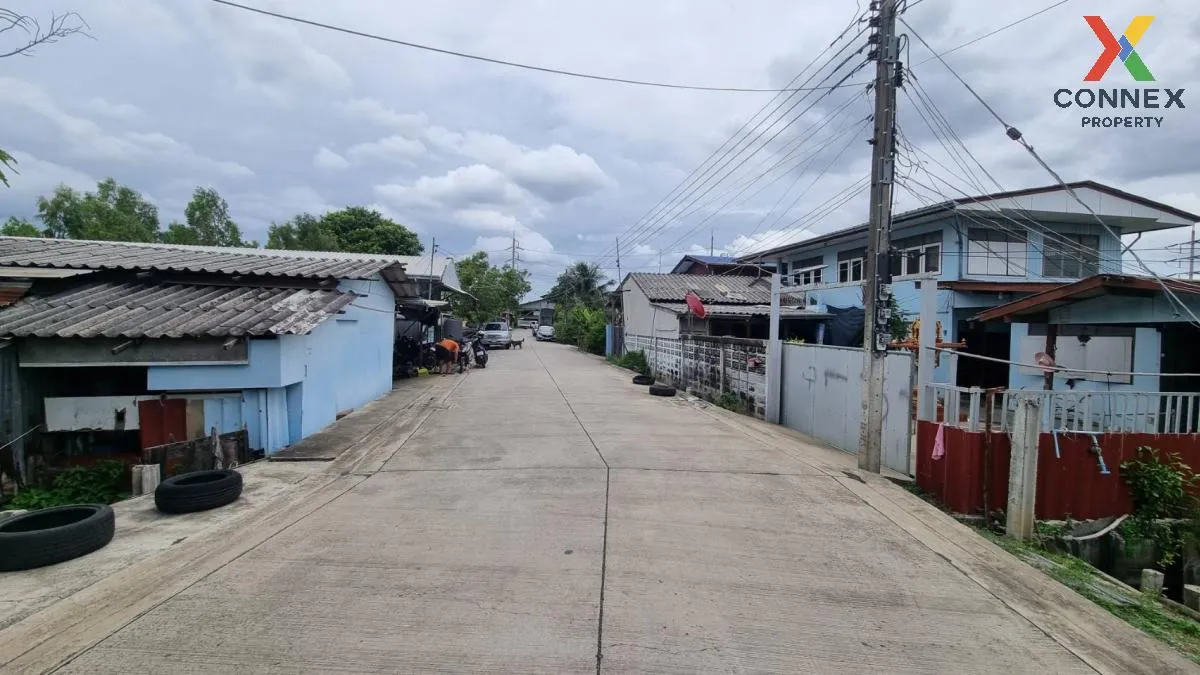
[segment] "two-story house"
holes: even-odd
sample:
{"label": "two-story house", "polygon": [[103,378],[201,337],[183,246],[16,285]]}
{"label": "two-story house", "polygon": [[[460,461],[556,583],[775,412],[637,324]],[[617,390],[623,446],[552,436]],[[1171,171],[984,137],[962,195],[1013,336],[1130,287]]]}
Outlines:
{"label": "two-story house", "polygon": [[[946,341],[967,341],[967,352],[1003,359],[1012,358],[1012,324],[1000,321],[971,321],[983,310],[1099,274],[1121,274],[1125,248],[1146,232],[1192,226],[1200,216],[1092,181],[1081,181],[1068,185],[1091,210],[1085,209],[1062,186],[1049,186],[952,200],[894,215],[892,229],[892,288],[900,311],[911,321],[919,314],[920,283],[938,283],[938,316]],[[739,258],[739,263],[774,262],[789,285],[804,287],[822,308],[863,307],[867,226],[861,225]],[[983,387],[1008,386],[1010,370],[1006,364],[967,358],[942,360],[934,375],[936,381]],[[1121,242],[1131,234],[1133,241]]]}

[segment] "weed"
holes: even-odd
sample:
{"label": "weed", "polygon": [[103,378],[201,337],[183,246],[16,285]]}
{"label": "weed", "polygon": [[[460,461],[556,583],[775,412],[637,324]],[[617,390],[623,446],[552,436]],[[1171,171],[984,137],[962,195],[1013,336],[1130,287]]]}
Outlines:
{"label": "weed", "polygon": [[16,494],[6,507],[13,509],[39,509],[71,504],[94,503],[110,504],[127,497],[128,493],[123,490],[126,467],[122,462],[114,460],[103,460],[89,467],[79,466],[68,468],[58,475],[49,489],[30,487]]}

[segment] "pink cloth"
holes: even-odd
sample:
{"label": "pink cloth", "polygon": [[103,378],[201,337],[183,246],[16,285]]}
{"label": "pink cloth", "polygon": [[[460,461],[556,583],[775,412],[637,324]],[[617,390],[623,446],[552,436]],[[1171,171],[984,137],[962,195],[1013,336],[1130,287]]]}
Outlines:
{"label": "pink cloth", "polygon": [[942,458],[945,454],[944,435],[944,424],[939,424],[936,431],[932,453],[932,459],[937,460]]}

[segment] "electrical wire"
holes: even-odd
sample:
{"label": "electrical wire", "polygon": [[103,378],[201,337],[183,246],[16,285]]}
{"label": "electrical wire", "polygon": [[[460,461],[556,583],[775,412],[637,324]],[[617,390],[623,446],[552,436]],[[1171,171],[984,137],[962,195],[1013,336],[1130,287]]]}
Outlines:
{"label": "electrical wire", "polygon": [[[668,245],[668,248],[676,246],[683,240],[689,237],[730,206],[734,200],[742,196],[747,189],[797,155],[803,147],[811,141],[815,141],[817,136],[807,135],[796,137],[802,142],[786,156],[765,171],[746,182],[739,191],[717,209],[712,211],[692,228]],[[864,120],[856,127],[845,127],[823,141],[825,145],[832,143],[851,132],[850,141],[835,158],[821,173],[814,182],[826,173],[830,167],[851,145],[855,136],[865,125],[868,120]],[[805,172],[821,156],[819,151],[814,153],[790,171],[797,174],[796,184],[805,176]],[[752,199],[788,175],[788,172],[783,172],[751,194],[746,196],[739,201],[739,206]],[[826,117],[823,122],[812,132],[821,130],[859,98],[855,97],[849,100],[840,108]],[[711,205],[711,201],[686,213],[681,215],[676,219],[681,220],[701,210],[706,206]],[[780,196],[781,202],[791,189]]]}
{"label": "electrical wire", "polygon": [[[1094,220],[1111,236],[1120,241],[1120,237],[1061,177],[1058,173],[1047,164],[1016,128],[1006,122],[986,100],[941,57],[937,56],[938,60],[997,121],[1005,130],[1007,136],[1021,145],[1048,174],[1057,182],[1060,187],[1091,215]],[[1137,253],[1131,250],[1131,254],[1139,265],[1155,279],[1162,289],[1166,297],[1190,317],[1189,323],[1200,328],[1200,319],[1193,310],[1180,300],[1174,292],[1153,269],[1146,265]],[[938,54],[901,16],[897,19],[933,54]]]}
{"label": "electrical wire", "polygon": [[803,88],[762,88],[707,86],[679,84],[606,76],[528,64],[426,45],[334,25],[237,3],[230,0],[209,0],[215,3],[240,10],[313,27],[377,41],[450,56],[514,68],[584,79],[629,85],[680,90],[716,92],[768,93],[807,91]]}
{"label": "electrical wire", "polygon": [[[815,107],[824,97],[824,95],[814,101],[803,111],[795,116],[786,124],[771,135],[757,148],[744,157],[719,179],[691,201],[683,205],[685,209],[712,191],[724,181],[726,177],[731,176],[743,166],[753,157],[768,146],[781,134]],[[634,240],[633,245],[647,241],[665,229],[672,222],[678,219],[678,213],[673,217],[658,218],[658,227],[652,230],[647,230],[642,233]],[[843,80],[848,79],[856,71],[852,71],[844,76]],[[726,162],[721,168],[728,164],[735,156]],[[791,113],[790,109],[785,114]]]}
{"label": "electrical wire", "polygon": [[[765,104],[682,180],[672,190],[620,235],[628,241],[632,235],[651,226],[653,220],[680,199],[685,199],[692,193],[682,194],[690,188],[694,191],[696,183],[716,168],[716,164],[726,157],[746,139],[797,95],[794,91],[785,96],[779,93]],[[839,35],[832,41],[789,82],[790,87],[821,61],[823,57],[848,35],[855,25],[864,19],[865,15],[860,14],[849,22]],[[800,84],[806,85],[845,50],[852,42],[844,46],[831,56]],[[853,39],[857,39],[866,32],[867,28],[863,26]],[[609,247],[603,251],[611,256],[616,247]],[[828,79],[829,75],[820,81]]]}

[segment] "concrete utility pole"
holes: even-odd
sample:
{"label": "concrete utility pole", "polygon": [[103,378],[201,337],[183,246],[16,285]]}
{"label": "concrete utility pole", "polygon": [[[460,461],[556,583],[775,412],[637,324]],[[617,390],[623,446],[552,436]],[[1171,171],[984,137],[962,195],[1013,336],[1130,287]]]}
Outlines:
{"label": "concrete utility pole", "polygon": [[437,248],[436,239],[434,236],[431,243],[431,263],[429,283],[428,294],[428,298],[426,299],[432,300],[433,290],[433,283],[435,263],[435,255]]}
{"label": "concrete utility pole", "polygon": [[896,92],[899,77],[898,40],[895,34],[897,0],[877,0],[871,4],[875,14],[871,23],[877,30],[871,37],[872,51],[870,56],[876,60],[875,103],[868,247],[866,263],[866,282],[864,290],[864,373],[863,402],[865,413],[860,435],[859,468],[868,472],[879,473],[881,469],[884,396],[885,359],[890,338],[888,300],[891,295],[890,252],[891,211],[893,192],[895,142],[894,136]]}
{"label": "concrete utility pole", "polygon": [[622,279],[621,270],[619,236],[616,239],[616,262],[617,278],[619,284]]}
{"label": "concrete utility pole", "polygon": [[510,267],[515,270],[516,269],[517,249],[517,240],[515,230],[512,236],[511,250]]}
{"label": "concrete utility pole", "polygon": [[1192,225],[1190,241],[1189,262],[1189,272],[1188,277],[1189,281],[1194,280],[1195,249],[1195,224]]}

